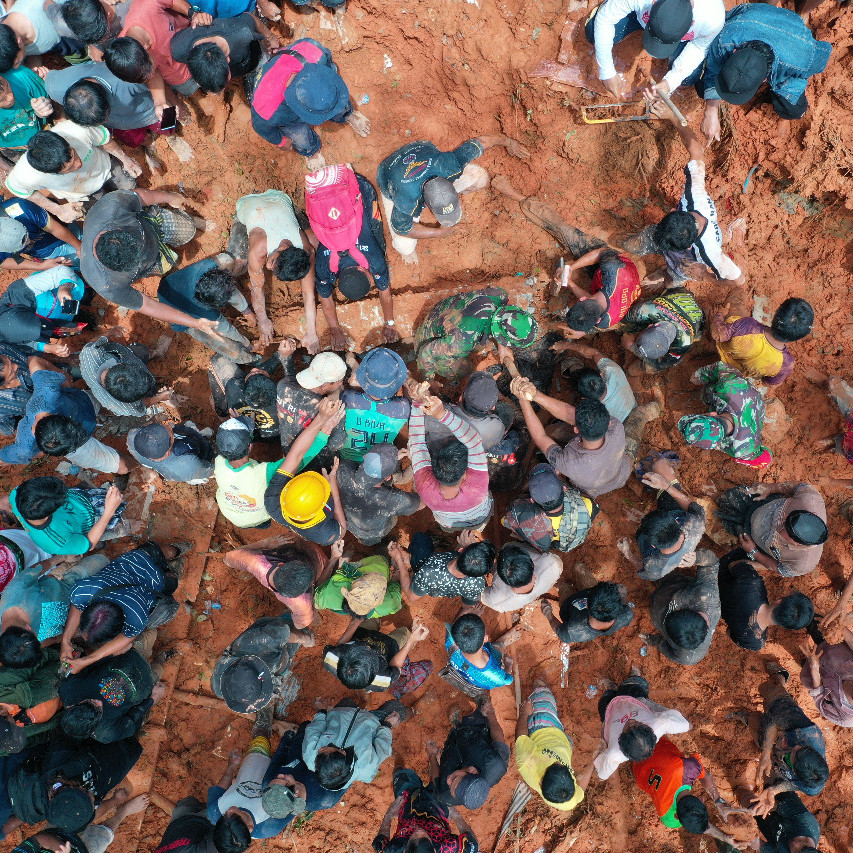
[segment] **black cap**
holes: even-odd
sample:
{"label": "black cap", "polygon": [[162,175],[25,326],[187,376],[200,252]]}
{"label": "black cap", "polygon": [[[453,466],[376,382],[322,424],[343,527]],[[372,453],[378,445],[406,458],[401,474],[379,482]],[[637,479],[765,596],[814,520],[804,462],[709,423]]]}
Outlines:
{"label": "black cap", "polygon": [[693,8],[689,0],[659,0],[652,5],[647,26],[643,36],[643,48],[654,58],[668,58],[674,53],[682,39],[689,31],[693,22]]}
{"label": "black cap", "polygon": [[763,81],[768,77],[770,66],[766,57],[760,51],[750,47],[745,47],[735,52],[724,64],[717,77],[716,84],[716,89],[720,98],[729,103],[736,105],[744,104],[753,98]]}
{"label": "black cap", "polygon": [[368,293],[370,289],[371,283],[366,271],[360,267],[356,266],[351,266],[339,271],[337,278],[337,285],[340,293],[350,301],[358,301],[364,298]]}
{"label": "black cap", "polygon": [[797,543],[803,545],[820,545],[827,541],[828,531],[825,522],[818,516],[810,512],[802,510],[795,510],[787,515],[784,522],[785,529],[789,536]]}
{"label": "black cap", "polygon": [[552,466],[546,463],[539,463],[531,470],[529,480],[529,492],[533,501],[548,511],[554,509],[562,503],[563,497],[563,485],[557,472]]}
{"label": "black cap", "polygon": [[226,668],[221,677],[222,697],[230,709],[237,713],[254,713],[266,707],[272,700],[274,695],[274,687],[270,670],[260,657],[253,655],[248,655],[233,662]]}
{"label": "black cap", "polygon": [[91,795],[81,788],[62,784],[48,803],[45,816],[50,824],[63,831],[71,833],[78,833],[91,823],[94,818],[94,808]]}

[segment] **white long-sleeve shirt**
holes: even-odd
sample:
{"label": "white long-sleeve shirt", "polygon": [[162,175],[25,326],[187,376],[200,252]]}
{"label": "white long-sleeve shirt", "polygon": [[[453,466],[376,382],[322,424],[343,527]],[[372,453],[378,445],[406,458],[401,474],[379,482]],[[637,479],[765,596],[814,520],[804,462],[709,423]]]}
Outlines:
{"label": "white long-sleeve shirt", "polygon": [[[675,90],[690,73],[696,69],[703,60],[711,43],[721,30],[725,22],[725,8],[722,0],[694,0],[693,20],[690,28],[681,40],[687,43],[663,79],[669,86],[670,91]],[[648,0],[605,0],[596,12],[594,23],[595,54],[599,69],[599,78],[605,80],[614,77],[617,73],[613,60],[613,50],[616,24],[631,12],[635,12],[641,27],[646,28],[653,3]]]}

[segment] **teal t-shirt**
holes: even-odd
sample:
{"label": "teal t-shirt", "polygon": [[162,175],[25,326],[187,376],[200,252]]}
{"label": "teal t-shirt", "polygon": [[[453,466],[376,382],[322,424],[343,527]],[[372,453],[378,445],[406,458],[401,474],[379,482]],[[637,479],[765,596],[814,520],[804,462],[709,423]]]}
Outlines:
{"label": "teal t-shirt", "polygon": [[407,398],[397,396],[385,401],[379,401],[368,398],[362,391],[348,390],[342,394],[342,400],[346,406],[344,425],[347,440],[338,453],[342,458],[360,463],[371,446],[384,443],[393,443],[403,426],[408,422],[411,406]]}
{"label": "teal t-shirt", "polygon": [[31,99],[48,96],[42,79],[27,67],[22,66],[6,72],[2,75],[10,86],[15,99],[14,105],[9,109],[0,109],[0,147],[11,148],[23,148],[34,135],[41,130],[45,123],[43,119],[36,115],[31,106]]}
{"label": "teal t-shirt", "polygon": [[21,516],[17,509],[15,488],[10,495],[10,503],[14,512],[33,541],[36,545],[51,554],[70,555],[84,555],[90,550],[90,543],[86,536],[98,517],[95,509],[85,494],[74,489],[69,490],[64,504],[53,513],[48,524],[43,527],[34,527]]}

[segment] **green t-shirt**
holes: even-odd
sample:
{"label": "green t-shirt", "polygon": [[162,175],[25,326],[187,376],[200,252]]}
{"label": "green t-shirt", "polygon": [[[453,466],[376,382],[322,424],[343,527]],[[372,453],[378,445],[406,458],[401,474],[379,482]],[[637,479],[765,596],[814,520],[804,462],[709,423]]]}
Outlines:
{"label": "green t-shirt", "polygon": [[11,148],[23,148],[34,135],[44,127],[44,120],[35,114],[31,105],[31,99],[48,96],[43,82],[39,76],[24,65],[6,72],[2,75],[10,85],[15,102],[11,109],[0,109],[0,147]]}
{"label": "green t-shirt", "polygon": [[[390,575],[389,562],[378,554],[364,559],[357,563],[344,562],[328,581],[316,589],[314,595],[315,607],[319,610],[331,610],[338,613],[344,613],[343,605],[345,600],[341,590],[345,589],[349,590],[354,580],[364,574],[375,572],[383,573],[387,579]],[[378,618],[392,615],[402,608],[402,591],[399,583],[388,583],[385,596],[381,603],[363,618]]]}
{"label": "green t-shirt", "polygon": [[25,520],[16,509],[16,488],[10,495],[9,500],[15,514],[21,521],[24,528],[36,545],[51,554],[68,555],[84,555],[90,550],[90,543],[86,536],[97,519],[97,514],[92,504],[84,493],[71,489],[68,493],[64,504],[53,513],[47,525],[42,527],[34,527]]}

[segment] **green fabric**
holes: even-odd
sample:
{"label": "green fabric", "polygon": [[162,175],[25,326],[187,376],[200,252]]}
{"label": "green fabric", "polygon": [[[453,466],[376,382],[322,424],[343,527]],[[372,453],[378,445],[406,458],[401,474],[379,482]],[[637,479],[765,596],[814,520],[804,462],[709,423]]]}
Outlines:
{"label": "green fabric", "polygon": [[408,422],[408,418],[395,418],[382,409],[390,407],[384,401],[371,401],[369,408],[346,408],[344,426],[347,436],[347,443],[339,451],[340,458],[359,463],[374,444],[393,443],[399,433]]}
{"label": "green fabric", "polygon": [[9,109],[0,109],[0,146],[8,148],[23,148],[34,135],[44,127],[45,120],[38,117],[32,109],[31,102],[32,98],[47,97],[47,93],[43,82],[40,77],[24,65],[3,74],[10,86],[15,100],[14,106]]}
{"label": "green fabric", "polygon": [[[326,446],[330,436],[321,430],[315,438],[305,455],[299,468],[299,472],[306,468]],[[276,469],[273,469],[273,474]],[[271,473],[270,478],[273,477]]]}
{"label": "green fabric", "polygon": [[[42,661],[34,667],[19,669],[0,666],[0,703],[16,705],[25,710],[57,697],[58,693],[60,650],[58,644],[45,649]],[[28,744],[38,735],[56,727],[60,715],[56,716],[45,723],[26,725],[26,732]]]}
{"label": "green fabric", "polygon": [[[390,567],[388,561],[378,554],[364,559],[357,563],[344,562],[328,581],[316,589],[314,595],[315,607],[319,610],[331,610],[338,613],[344,613],[343,605],[345,600],[341,590],[350,588],[354,580],[364,574],[378,572],[384,574],[386,578],[390,577]],[[362,618],[379,618],[394,614],[402,608],[402,591],[399,583],[389,583],[382,603]]]}
{"label": "green fabric", "polygon": [[692,790],[692,785],[682,785],[676,792],[672,805],[667,813],[661,816],[661,822],[666,826],[670,828],[680,828],[682,825],[676,816],[676,810],[679,795],[683,792]]}

